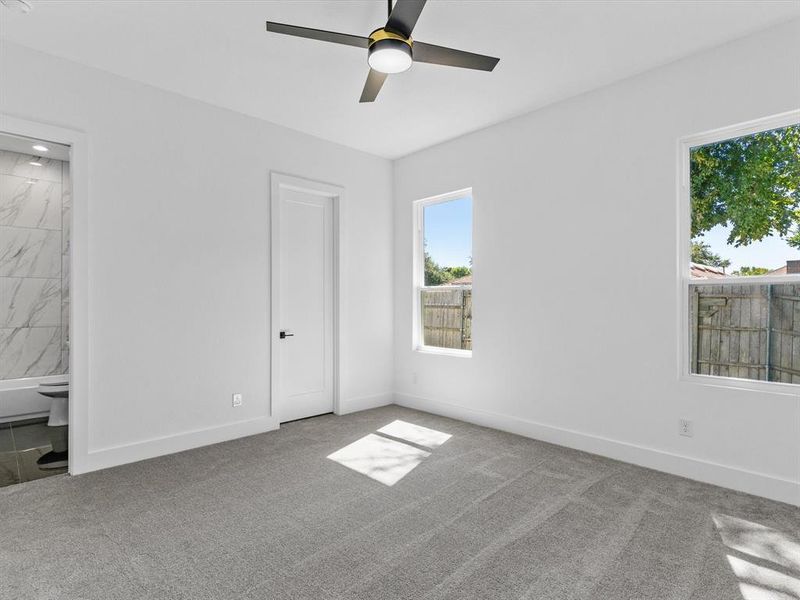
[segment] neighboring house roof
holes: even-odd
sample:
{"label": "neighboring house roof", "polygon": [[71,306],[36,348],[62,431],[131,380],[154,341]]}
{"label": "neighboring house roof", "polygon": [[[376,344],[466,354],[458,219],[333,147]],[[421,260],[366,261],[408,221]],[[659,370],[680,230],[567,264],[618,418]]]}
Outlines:
{"label": "neighboring house roof", "polygon": [[787,260],[785,265],[777,269],[768,272],[768,275],[800,275],[800,260],[796,259],[791,260]]}
{"label": "neighboring house roof", "polygon": [[452,280],[443,285],[455,286],[459,286],[472,285],[472,274]]}
{"label": "neighboring house roof", "polygon": [[725,277],[727,275],[722,268],[692,262],[690,266],[691,276],[693,278],[700,278],[705,279]]}

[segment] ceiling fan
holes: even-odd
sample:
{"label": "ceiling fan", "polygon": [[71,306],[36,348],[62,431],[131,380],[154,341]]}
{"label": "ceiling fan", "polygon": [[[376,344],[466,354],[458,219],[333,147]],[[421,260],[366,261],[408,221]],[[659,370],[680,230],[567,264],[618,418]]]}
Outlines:
{"label": "ceiling fan", "polygon": [[411,33],[427,0],[396,0],[393,7],[392,0],[388,0],[389,16],[385,26],[375,30],[366,37],[266,21],[266,31],[364,48],[368,50],[368,62],[370,69],[359,102],[374,102],[388,75],[405,71],[410,68],[413,62],[419,62],[487,71],[492,71],[500,59],[411,40]]}

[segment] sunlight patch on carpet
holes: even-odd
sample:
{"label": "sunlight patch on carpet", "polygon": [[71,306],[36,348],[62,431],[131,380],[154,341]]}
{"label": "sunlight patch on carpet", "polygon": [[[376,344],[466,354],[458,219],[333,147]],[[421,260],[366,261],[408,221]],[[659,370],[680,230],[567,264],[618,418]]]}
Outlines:
{"label": "sunlight patch on carpet", "polygon": [[739,580],[739,587],[744,600],[797,600],[800,596],[800,580],[790,575],[729,555],[728,561],[733,571]]}
{"label": "sunlight patch on carpet", "polygon": [[365,475],[388,486],[392,486],[410,472],[424,459],[431,453],[412,446],[374,434],[368,435],[331,454],[327,458],[355,471]]}
{"label": "sunlight patch on carpet", "polygon": [[444,433],[436,430],[417,425],[400,420],[396,420],[391,423],[379,429],[378,432],[416,444],[425,447],[432,449],[439,447],[451,438],[451,434]]}
{"label": "sunlight patch on carpet", "polygon": [[725,545],[736,551],[786,567],[800,575],[800,541],[794,539],[784,532],[750,521],[723,514],[713,514],[713,520]]}

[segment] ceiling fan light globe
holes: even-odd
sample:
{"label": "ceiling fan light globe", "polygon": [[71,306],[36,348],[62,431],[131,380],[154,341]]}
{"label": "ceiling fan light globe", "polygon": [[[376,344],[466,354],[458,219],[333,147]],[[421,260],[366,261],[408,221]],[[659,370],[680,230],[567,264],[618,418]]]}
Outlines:
{"label": "ceiling fan light globe", "polygon": [[411,67],[413,62],[411,48],[408,44],[399,40],[391,39],[384,39],[376,42],[370,46],[368,56],[368,62],[371,69],[382,73],[393,74],[403,72],[407,70]]}

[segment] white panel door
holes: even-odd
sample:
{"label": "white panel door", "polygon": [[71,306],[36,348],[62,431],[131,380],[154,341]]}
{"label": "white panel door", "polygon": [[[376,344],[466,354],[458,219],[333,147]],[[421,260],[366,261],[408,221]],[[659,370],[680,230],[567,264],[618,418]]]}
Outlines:
{"label": "white panel door", "polygon": [[281,422],[332,412],[333,404],[333,198],[280,185],[278,207],[278,265],[279,271],[278,312],[279,340],[273,347],[278,351],[277,372],[277,415]]}

